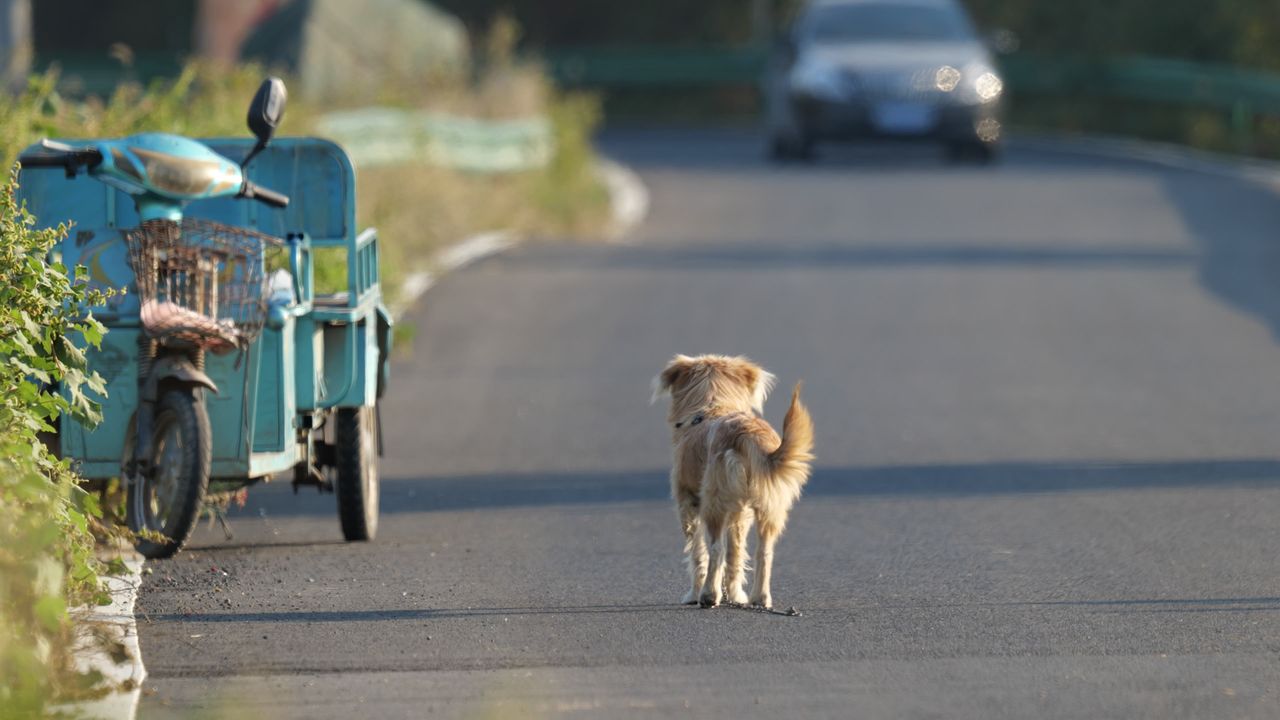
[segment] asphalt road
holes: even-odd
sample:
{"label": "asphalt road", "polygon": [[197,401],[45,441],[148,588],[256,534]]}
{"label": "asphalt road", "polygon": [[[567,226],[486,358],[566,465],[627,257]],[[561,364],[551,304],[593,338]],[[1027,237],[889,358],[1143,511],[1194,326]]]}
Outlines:
{"label": "asphalt road", "polygon": [[[945,166],[931,150],[835,152],[813,167],[772,168],[760,160],[758,141],[742,134],[656,131],[610,136],[605,147],[640,171],[654,197],[651,217],[627,244],[533,242],[447,277],[407,319],[415,326],[414,355],[398,360],[386,406],[382,533],[375,544],[343,545],[331,496],[291,495],[287,483],[255,489],[233,521],[235,541],[205,529],[177,560],[153,563],[140,599],[142,651],[150,673],[140,717],[530,717],[1273,718],[1280,715],[1280,257],[1280,200],[1272,189],[1229,177],[1078,154],[1053,145],[1016,148],[998,168]],[[684,606],[679,530],[667,496],[668,438],[663,408],[647,406],[650,379],[673,353],[746,353],[779,375],[782,391],[803,377],[817,429],[817,471],[778,549],[773,598],[801,617]],[[765,408],[779,423],[785,391]]]}

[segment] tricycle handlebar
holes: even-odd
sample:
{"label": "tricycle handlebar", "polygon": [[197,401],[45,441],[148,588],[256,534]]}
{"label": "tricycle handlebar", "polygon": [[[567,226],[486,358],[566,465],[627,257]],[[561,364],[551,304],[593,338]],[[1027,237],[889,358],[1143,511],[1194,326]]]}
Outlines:
{"label": "tricycle handlebar", "polygon": [[247,179],[245,179],[240,193],[240,197],[251,199],[255,199],[268,205],[279,208],[284,208],[288,207],[290,200],[288,196],[270,189],[255,184]]}
{"label": "tricycle handlebar", "polygon": [[68,176],[74,176],[80,167],[94,167],[102,162],[102,156],[98,149],[92,147],[78,148],[68,145],[47,140],[43,140],[41,144],[44,150],[40,151],[20,154],[19,161],[24,167],[60,167],[64,168]]}

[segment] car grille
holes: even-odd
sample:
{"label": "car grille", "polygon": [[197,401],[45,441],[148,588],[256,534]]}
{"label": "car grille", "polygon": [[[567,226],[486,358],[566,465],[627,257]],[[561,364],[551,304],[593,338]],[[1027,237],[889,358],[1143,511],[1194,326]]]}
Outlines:
{"label": "car grille", "polygon": [[936,99],[939,93],[932,81],[934,74],[924,71],[909,73],[899,72],[861,73],[846,70],[844,78],[846,85],[869,100],[917,100]]}

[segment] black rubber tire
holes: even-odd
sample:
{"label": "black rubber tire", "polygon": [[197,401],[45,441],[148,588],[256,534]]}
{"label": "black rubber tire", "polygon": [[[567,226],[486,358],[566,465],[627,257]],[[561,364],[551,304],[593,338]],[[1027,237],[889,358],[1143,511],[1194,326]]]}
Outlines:
{"label": "black rubber tire", "polygon": [[809,162],[813,161],[816,155],[815,148],[816,143],[809,134],[803,132],[797,137],[791,137],[778,133],[771,136],[768,143],[767,152],[769,159],[776,163]]}
{"label": "black rubber tire", "polygon": [[774,162],[781,163],[786,162],[792,159],[792,153],[791,148],[786,139],[777,135],[773,135],[770,139],[767,146],[767,155],[768,159]]}
{"label": "black rubber tire", "polygon": [[799,138],[795,149],[796,159],[803,163],[813,163],[817,158],[817,142],[809,132],[802,132]]}
{"label": "black rubber tire", "polygon": [[[167,542],[138,539],[135,544],[137,551],[148,559],[170,558],[183,547],[198,520],[208,486],[211,464],[212,439],[209,418],[199,390],[188,388],[171,388],[162,392],[155,409],[153,452],[156,476],[148,480],[130,484],[127,495],[127,514],[129,529],[135,532],[145,529],[158,531],[168,538]],[[162,438],[171,427],[181,444],[176,452],[177,468],[171,468],[176,485],[175,506],[165,521],[158,526],[154,518],[148,518],[144,504],[150,497],[160,473],[167,471],[158,460],[163,449]]]}
{"label": "black rubber tire", "polygon": [[954,164],[967,163],[981,165],[991,165],[999,159],[999,145],[992,143],[987,143],[980,141],[973,140],[969,141],[957,141],[947,144],[947,156],[949,161]]}
{"label": "black rubber tire", "polygon": [[350,542],[373,540],[376,536],[379,513],[379,496],[377,414],[373,406],[357,408],[338,408],[336,415],[335,437],[336,449],[336,493],[340,520],[344,538]]}

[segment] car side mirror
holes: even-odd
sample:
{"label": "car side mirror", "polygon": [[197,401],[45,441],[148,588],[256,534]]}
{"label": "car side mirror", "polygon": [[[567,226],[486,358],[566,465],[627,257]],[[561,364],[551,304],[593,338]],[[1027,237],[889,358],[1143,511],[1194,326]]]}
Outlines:
{"label": "car side mirror", "polygon": [[773,46],[775,55],[783,60],[784,62],[789,63],[794,60],[797,50],[797,46],[794,38],[789,34],[782,34],[775,37]]}
{"label": "car side mirror", "polygon": [[287,96],[285,84],[280,78],[269,77],[261,84],[250,105],[247,117],[248,127],[257,139],[256,145],[243,162],[241,166],[247,166],[248,162],[265,148],[271,140],[283,117]]}

